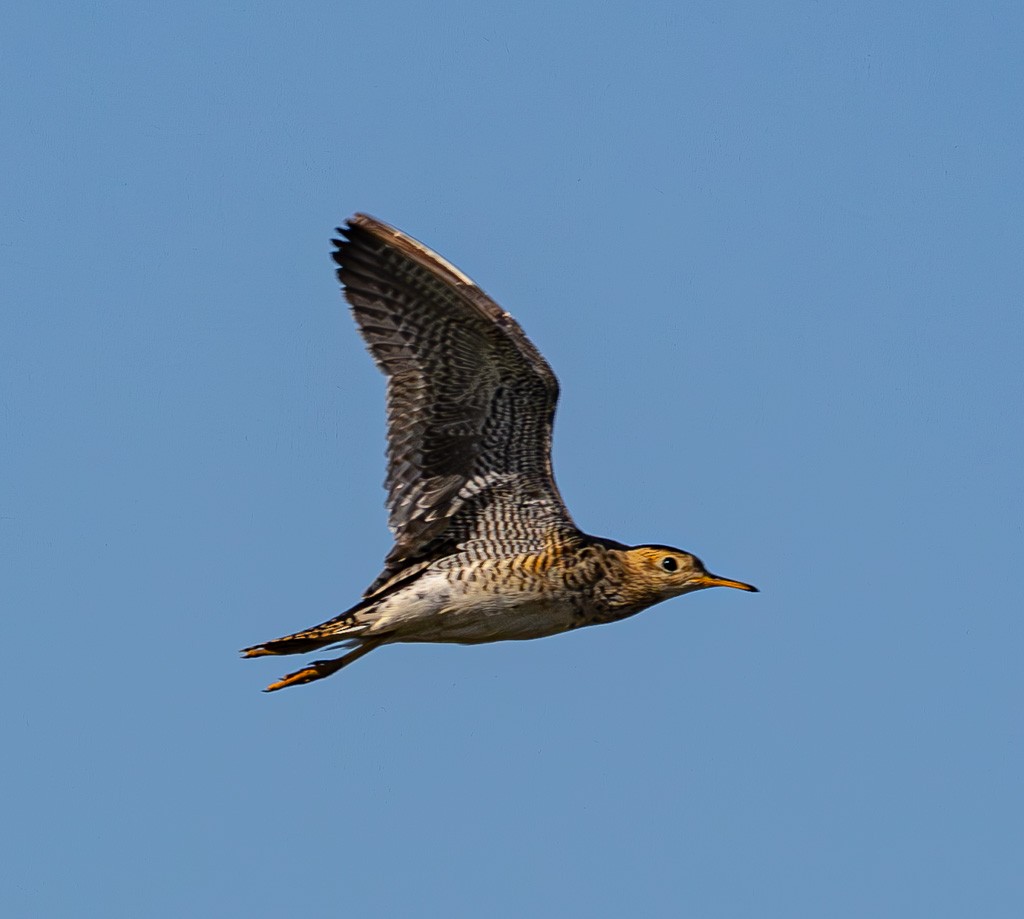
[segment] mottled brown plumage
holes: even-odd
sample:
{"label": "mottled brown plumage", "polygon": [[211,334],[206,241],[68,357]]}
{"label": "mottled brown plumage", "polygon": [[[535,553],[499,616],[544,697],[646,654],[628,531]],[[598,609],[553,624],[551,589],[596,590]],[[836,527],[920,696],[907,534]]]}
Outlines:
{"label": "mottled brown plumage", "polygon": [[511,317],[456,268],[412,238],[371,217],[360,214],[350,219],[334,242],[338,276],[371,355],[387,377],[388,460],[387,505],[394,544],[382,572],[354,607],[321,625],[244,650],[245,656],[298,653],[341,642],[354,648],[338,659],[318,661],[270,686],[268,690],[323,678],[382,644],[394,642],[479,642],[540,637],[582,626],[625,618],[667,598],[709,586],[754,587],[709,575],[696,557],[664,545],[632,547],[585,535],[576,528],[558,492],[551,469],[551,433],[559,385],[548,364]]}

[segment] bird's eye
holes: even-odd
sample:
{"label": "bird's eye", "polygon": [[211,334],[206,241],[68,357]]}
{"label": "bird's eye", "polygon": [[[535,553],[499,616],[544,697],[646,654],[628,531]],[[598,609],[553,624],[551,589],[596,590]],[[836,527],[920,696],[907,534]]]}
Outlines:
{"label": "bird's eye", "polygon": [[661,564],[662,569],[668,572],[675,572],[678,568],[677,560],[673,557],[666,557],[662,559]]}

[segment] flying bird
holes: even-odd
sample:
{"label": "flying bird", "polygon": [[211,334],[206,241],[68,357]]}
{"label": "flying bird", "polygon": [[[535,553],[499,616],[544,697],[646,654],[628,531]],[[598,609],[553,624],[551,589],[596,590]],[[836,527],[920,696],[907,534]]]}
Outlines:
{"label": "flying bird", "polygon": [[514,319],[457,268],[413,238],[366,214],[355,214],[333,239],[338,277],[371,356],[387,378],[388,463],[386,504],[394,543],[381,573],[355,605],[325,623],[242,650],[245,657],[304,653],[332,645],[348,650],[340,657],[316,661],[268,686],[265,692],[322,679],[384,644],[399,642],[445,642],[466,644],[539,638],[582,627],[625,619],[661,601],[716,585],[756,592],[752,585],[711,574],[693,553],[660,544],[632,546],[582,533],[574,523],[557,489],[551,466],[551,434],[559,387],[551,368]]}

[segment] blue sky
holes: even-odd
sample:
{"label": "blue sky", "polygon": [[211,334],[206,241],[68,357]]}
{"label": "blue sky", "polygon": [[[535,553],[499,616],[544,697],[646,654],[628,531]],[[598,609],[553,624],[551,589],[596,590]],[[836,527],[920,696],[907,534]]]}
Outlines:
{"label": "blue sky", "polygon": [[[350,915],[816,917],[1018,917],[1024,907],[1021,603],[1024,298],[1021,80],[1024,15],[1018,3],[366,4],[59,3],[11,8],[1,38],[4,206],[0,212],[0,559],[4,620],[0,899],[8,916]],[[420,238],[468,273],[517,317],[562,379],[554,458],[560,486],[580,526],[613,539],[680,545],[763,592],[710,591],[672,601],[627,622],[530,643],[385,648],[323,683],[266,696],[258,690],[289,668],[278,661],[238,661],[236,649],[318,622],[350,605],[376,574],[389,542],[383,510],[383,387],[337,292],[328,255],[332,226],[364,209]]]}

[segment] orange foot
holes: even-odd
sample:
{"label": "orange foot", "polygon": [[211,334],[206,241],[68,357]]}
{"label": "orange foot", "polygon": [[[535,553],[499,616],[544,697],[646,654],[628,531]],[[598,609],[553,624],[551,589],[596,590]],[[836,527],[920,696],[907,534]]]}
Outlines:
{"label": "orange foot", "polygon": [[[365,642],[360,646],[339,658],[326,660],[315,661],[301,670],[292,673],[265,688],[264,692],[273,692],[294,685],[312,682],[328,676],[368,653],[380,644],[379,640]],[[258,653],[246,656],[259,656],[260,652],[258,648],[253,650]]]}
{"label": "orange foot", "polygon": [[334,672],[334,668],[323,673],[323,669],[318,667],[319,664],[335,663],[333,660],[315,663],[301,670],[294,672],[267,686],[263,692],[273,692],[291,686],[311,682],[322,678]]}

